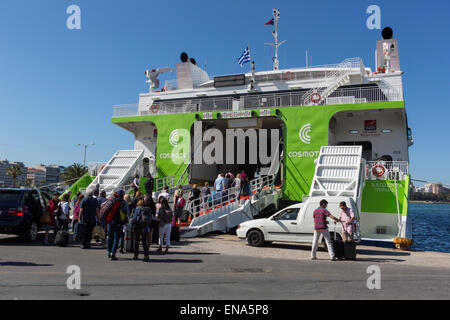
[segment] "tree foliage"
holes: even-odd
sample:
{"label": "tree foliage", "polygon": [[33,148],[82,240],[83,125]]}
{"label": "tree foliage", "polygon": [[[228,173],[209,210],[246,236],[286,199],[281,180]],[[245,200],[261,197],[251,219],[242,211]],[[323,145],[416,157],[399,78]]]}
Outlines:
{"label": "tree foliage", "polygon": [[7,174],[11,176],[12,178],[12,187],[14,188],[16,187],[16,183],[17,177],[21,176],[23,174],[22,167],[16,164],[12,166],[7,169]]}
{"label": "tree foliage", "polygon": [[450,194],[440,193],[441,194],[425,193],[417,192],[413,192],[410,197],[410,200],[417,201],[421,201],[440,202],[450,202]]}
{"label": "tree foliage", "polygon": [[75,182],[85,174],[88,170],[88,168],[78,163],[74,163],[74,164],[70,166],[65,168],[64,172],[61,176],[61,180],[66,182],[67,180],[68,184],[72,184]]}

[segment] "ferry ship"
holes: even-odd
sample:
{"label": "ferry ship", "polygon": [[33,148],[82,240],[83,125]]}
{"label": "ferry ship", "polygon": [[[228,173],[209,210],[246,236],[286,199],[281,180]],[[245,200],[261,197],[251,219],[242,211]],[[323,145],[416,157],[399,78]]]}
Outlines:
{"label": "ferry ship", "polygon": [[[279,11],[274,9],[274,42],[275,52],[273,70],[243,73],[210,77],[195,61],[184,52],[173,70],[167,67],[145,71],[150,86],[149,92],[141,93],[137,104],[113,106],[112,123],[134,134],[134,147],[130,150],[118,150],[107,163],[90,165],[88,174],[71,187],[73,194],[80,189],[92,190],[96,185],[109,192],[129,186],[136,173],[140,175],[142,187],[146,174],[151,173],[154,178],[156,194],[165,186],[213,183],[219,173],[226,172],[240,173],[243,169],[251,180],[251,196],[247,199],[234,199],[231,194],[224,202],[207,210],[198,207],[199,214],[186,227],[185,236],[194,236],[217,230],[225,231],[252,217],[269,206],[279,207],[280,201],[303,201],[312,194],[343,195],[351,189],[359,208],[361,237],[365,240],[392,241],[396,237],[410,237],[410,229],[407,223],[408,200],[410,179],[408,149],[414,143],[407,119],[398,50],[398,41],[389,27],[383,30],[382,39],[376,42],[376,70],[366,67],[360,58],[349,58],[337,64],[281,69],[277,58],[278,40],[278,27]],[[238,156],[238,146],[214,145],[220,132],[225,137],[231,132],[246,154]],[[172,71],[176,71],[176,78],[159,84],[158,75]],[[320,163],[324,145],[335,154],[327,163]],[[206,153],[210,155],[209,159],[203,159]]]}

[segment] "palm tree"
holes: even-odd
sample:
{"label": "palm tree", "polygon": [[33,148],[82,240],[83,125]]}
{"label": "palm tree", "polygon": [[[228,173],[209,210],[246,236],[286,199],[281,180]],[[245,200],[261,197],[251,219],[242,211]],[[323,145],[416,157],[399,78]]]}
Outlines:
{"label": "palm tree", "polygon": [[23,172],[21,167],[20,166],[16,164],[17,165],[14,165],[9,168],[8,167],[7,174],[10,175],[12,178],[12,187],[15,188],[16,186],[16,181],[17,177],[21,176]]}
{"label": "palm tree", "polygon": [[71,184],[75,182],[85,174],[88,170],[88,168],[78,163],[74,163],[74,164],[66,168],[65,169],[63,174],[62,175],[62,180],[65,181],[69,182]]}

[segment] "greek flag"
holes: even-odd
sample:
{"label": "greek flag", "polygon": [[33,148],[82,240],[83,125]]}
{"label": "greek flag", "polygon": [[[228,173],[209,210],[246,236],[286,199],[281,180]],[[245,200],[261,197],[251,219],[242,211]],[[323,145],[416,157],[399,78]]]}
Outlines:
{"label": "greek flag", "polygon": [[243,63],[244,64],[251,61],[250,52],[249,48],[247,47],[241,55],[238,60],[238,64],[242,67],[243,67]]}

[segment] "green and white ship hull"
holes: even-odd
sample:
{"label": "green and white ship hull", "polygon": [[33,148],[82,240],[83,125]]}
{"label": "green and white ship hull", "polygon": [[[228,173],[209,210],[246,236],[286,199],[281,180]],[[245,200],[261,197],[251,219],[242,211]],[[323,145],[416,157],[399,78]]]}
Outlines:
{"label": "green and white ship hull", "polygon": [[[155,180],[155,192],[160,191],[165,184],[174,187],[178,184],[213,182],[219,173],[245,171],[252,179],[256,174],[273,177],[272,181],[278,192],[271,200],[277,207],[280,199],[290,201],[303,201],[310,193],[321,146],[362,146],[362,155],[365,171],[359,179],[363,182],[358,195],[361,236],[366,239],[391,241],[396,237],[410,237],[410,229],[407,223],[408,200],[410,180],[408,147],[412,145],[411,131],[408,127],[397,47],[397,40],[388,38],[377,42],[377,73],[365,67],[360,58],[347,59],[338,64],[300,68],[279,69],[277,64],[274,70],[227,76],[211,77],[184,54],[176,67],[176,79],[166,81],[160,91],[157,76],[172,69],[168,68],[146,70],[150,85],[150,92],[140,94],[138,104],[115,106],[111,122],[133,133],[135,141],[133,150],[117,152],[108,163],[92,167],[89,190],[98,185],[110,192],[119,188],[127,188],[135,173],[143,177],[150,172]],[[334,191],[344,187],[346,167],[337,165],[336,178],[331,175],[325,188]],[[225,137],[232,133],[232,146],[211,136],[210,132]],[[267,152],[271,158],[267,161]]]}

